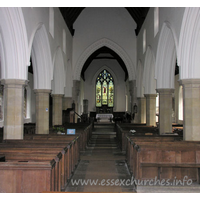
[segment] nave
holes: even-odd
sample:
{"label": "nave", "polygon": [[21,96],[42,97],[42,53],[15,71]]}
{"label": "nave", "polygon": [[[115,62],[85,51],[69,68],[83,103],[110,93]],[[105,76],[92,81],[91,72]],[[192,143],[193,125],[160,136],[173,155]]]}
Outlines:
{"label": "nave", "polygon": [[[80,161],[78,166],[67,187],[66,192],[87,192],[91,193],[95,192],[100,193],[135,193],[134,187],[129,181],[131,181],[131,176],[128,170],[125,160],[125,153],[121,151],[118,145],[118,141],[116,137],[116,133],[114,128],[114,124],[109,123],[105,124],[97,123],[94,125],[94,129],[92,133],[92,136],[85,151],[81,153],[80,157]],[[76,184],[74,184],[76,180]]]}

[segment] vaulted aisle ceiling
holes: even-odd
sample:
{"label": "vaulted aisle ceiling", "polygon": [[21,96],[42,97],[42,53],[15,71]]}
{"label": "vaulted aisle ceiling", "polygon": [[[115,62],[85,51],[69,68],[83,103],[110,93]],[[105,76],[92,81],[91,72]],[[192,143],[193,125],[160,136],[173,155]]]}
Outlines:
{"label": "vaulted aisle ceiling", "polygon": [[[74,32],[73,25],[76,20],[84,8],[85,7],[61,7],[59,8],[64,19],[72,35],[74,35]],[[125,7],[125,8],[131,16],[137,25],[137,27],[135,31],[137,36],[143,23],[149,10],[149,7]]]}

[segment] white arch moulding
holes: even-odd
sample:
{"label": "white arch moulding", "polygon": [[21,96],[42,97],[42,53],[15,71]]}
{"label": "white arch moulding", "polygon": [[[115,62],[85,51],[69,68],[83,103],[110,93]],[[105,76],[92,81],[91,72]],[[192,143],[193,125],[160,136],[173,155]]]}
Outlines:
{"label": "white arch moulding", "polygon": [[1,57],[1,79],[18,79],[27,80],[28,72],[29,59],[28,48],[28,42],[26,28],[23,14],[21,8],[14,8],[8,7],[6,8],[0,8],[0,27]]}
{"label": "white arch moulding", "polygon": [[174,88],[174,76],[177,51],[178,46],[176,36],[169,22],[164,22],[161,31],[159,39],[158,44],[156,59],[155,73],[155,77],[157,80],[157,89],[160,88]]}
{"label": "white arch moulding", "polygon": [[53,83],[52,94],[64,94],[65,82],[65,72],[64,63],[61,47],[59,47],[61,46],[57,47],[55,54],[54,53],[53,64],[54,69],[53,72],[54,72],[53,75]]}
{"label": "white arch moulding", "polygon": [[180,79],[199,79],[200,77],[200,70],[199,66],[200,60],[200,31],[200,9],[199,7],[195,7],[193,8],[185,8],[181,29],[179,41],[179,46],[180,46],[178,54],[178,65],[181,66],[180,73]]}
{"label": "white arch moulding", "polygon": [[67,67],[65,68],[66,70],[65,76],[66,74],[65,83],[66,81],[65,88],[65,97],[72,97],[72,91],[73,83],[72,78],[73,80],[72,73],[72,68],[71,61],[69,58],[67,61]]}
{"label": "white arch moulding", "polygon": [[74,80],[80,80],[80,76],[82,68],[84,65],[84,64],[90,55],[100,48],[104,46],[108,47],[119,55],[125,64],[127,68],[129,77],[129,80],[131,80],[135,79],[135,67],[131,60],[125,51],[117,44],[110,40],[106,38],[104,38],[94,43],[87,48],[82,54],[78,60],[75,66],[74,71]]}
{"label": "white arch moulding", "polygon": [[137,72],[136,82],[137,92],[137,97],[143,97],[144,92],[143,81],[143,72],[144,70],[142,65],[141,60],[138,61]]}
{"label": "white arch moulding", "polygon": [[34,89],[51,89],[51,81],[53,78],[53,67],[50,48],[48,37],[48,35],[45,26],[41,23],[39,23],[37,27],[35,29],[33,34],[32,35],[29,46],[30,48],[32,45],[31,52],[32,60],[33,64],[34,78]]}
{"label": "white arch moulding", "polygon": [[152,50],[150,46],[148,46],[146,52],[144,66],[143,79],[144,93],[147,94],[154,94],[156,93],[155,89],[156,89],[155,70],[155,58],[153,54]]}

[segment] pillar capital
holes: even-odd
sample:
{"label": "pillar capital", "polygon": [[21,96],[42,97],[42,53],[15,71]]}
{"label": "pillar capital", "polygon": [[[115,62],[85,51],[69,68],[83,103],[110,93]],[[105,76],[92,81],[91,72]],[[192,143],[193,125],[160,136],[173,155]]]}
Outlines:
{"label": "pillar capital", "polygon": [[4,84],[4,87],[14,88],[21,87],[27,85],[29,81],[28,80],[18,79],[3,79],[0,81],[3,86]]}
{"label": "pillar capital", "polygon": [[147,98],[156,98],[157,96],[157,94],[145,94],[143,95]]}
{"label": "pillar capital", "polygon": [[184,85],[182,86],[186,87],[199,88],[200,86],[200,79],[181,79],[183,80],[179,80],[180,85]]}
{"label": "pillar capital", "polygon": [[158,88],[160,89],[156,89],[157,93],[162,94],[167,94],[165,95],[170,94],[174,93],[175,90],[171,88]]}
{"label": "pillar capital", "polygon": [[64,97],[64,94],[52,94],[50,95],[54,98],[60,98]]}
{"label": "pillar capital", "polygon": [[49,93],[47,94],[51,93],[52,90],[48,89],[34,89],[34,91],[36,94],[43,93],[41,94],[47,93]]}
{"label": "pillar capital", "polygon": [[137,97],[138,100],[145,100],[147,98],[143,97]]}

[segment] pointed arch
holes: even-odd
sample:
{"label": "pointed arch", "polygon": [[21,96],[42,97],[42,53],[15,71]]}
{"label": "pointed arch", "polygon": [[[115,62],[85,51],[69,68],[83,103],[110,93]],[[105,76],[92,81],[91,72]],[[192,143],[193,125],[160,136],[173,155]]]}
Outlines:
{"label": "pointed arch", "polygon": [[196,7],[192,8],[185,8],[181,29],[179,40],[180,48],[179,47],[178,58],[178,65],[181,66],[180,69],[180,79],[193,79],[200,78],[200,67],[199,69],[200,57],[199,55],[200,49],[200,9],[199,7]]}
{"label": "pointed arch", "polygon": [[51,89],[51,81],[53,78],[53,68],[51,54],[50,47],[49,43],[48,36],[45,26],[41,23],[40,23],[35,30],[33,35],[35,36],[32,39],[32,48],[31,53],[33,65],[34,77],[34,89]]}
{"label": "pointed arch", "polygon": [[118,54],[121,58],[125,64],[127,68],[129,77],[129,80],[131,80],[135,79],[135,67],[126,52],[118,45],[109,39],[104,38],[94,43],[87,48],[82,54],[76,63],[74,70],[74,80],[80,80],[81,71],[84,65],[84,64],[91,54],[92,54],[97,50],[104,46],[109,48]]}
{"label": "pointed arch", "polygon": [[157,80],[157,89],[160,88],[174,88],[174,81],[175,65],[177,56],[177,40],[169,22],[165,22],[162,27],[159,39],[158,45],[156,58],[155,77]]}
{"label": "pointed arch", "polygon": [[143,78],[144,93],[147,94],[154,94],[156,93],[155,89],[156,89],[155,70],[155,58],[153,54],[152,50],[150,46],[148,46],[146,51],[144,67]]}
{"label": "pointed arch", "polygon": [[72,70],[71,61],[69,58],[67,61],[67,67],[64,69],[66,69],[65,72],[66,70],[65,75],[66,79],[65,80],[65,97],[72,97],[72,91],[73,83]]}
{"label": "pointed arch", "polygon": [[137,72],[136,82],[137,92],[137,97],[143,97],[144,92],[143,81],[143,72],[144,70],[142,65],[141,60],[138,61]]}
{"label": "pointed arch", "polygon": [[2,61],[3,59],[1,66],[1,78],[4,79],[10,78],[15,79],[23,79],[23,80],[27,79],[27,66],[29,65],[28,42],[27,35],[24,18],[23,13],[21,8],[14,8],[9,7],[5,8],[0,8],[0,27],[1,57]]}
{"label": "pointed arch", "polygon": [[53,64],[54,69],[53,72],[54,72],[53,75],[53,81],[52,90],[52,94],[64,94],[65,80],[65,74],[64,63],[61,47],[57,47],[56,51],[54,55]]}

